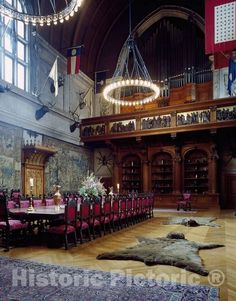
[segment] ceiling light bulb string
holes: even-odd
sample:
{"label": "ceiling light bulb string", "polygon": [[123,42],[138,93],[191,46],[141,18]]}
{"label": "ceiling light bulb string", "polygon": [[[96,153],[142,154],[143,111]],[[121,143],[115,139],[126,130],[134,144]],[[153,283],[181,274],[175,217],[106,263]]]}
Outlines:
{"label": "ceiling light bulb string", "polygon": [[50,3],[53,9],[54,13],[45,15],[41,15],[41,10],[39,0],[37,0],[38,12],[38,14],[29,14],[19,11],[16,10],[3,0],[1,0],[0,3],[0,14],[4,15],[10,18],[22,21],[27,25],[30,23],[34,26],[38,25],[42,26],[46,24],[48,25],[48,26],[52,24],[56,25],[59,23],[57,22],[62,23],[66,20],[66,21],[70,19],[69,18],[73,16],[75,12],[77,12],[83,0],[71,0],[69,4],[68,1],[65,1],[66,4],[64,8],[57,12],[56,9],[55,0],[54,1],[50,0]]}
{"label": "ceiling light bulb string", "polygon": [[[115,71],[112,77],[110,84],[105,87],[103,94],[105,100],[117,105],[129,105],[127,106],[136,105],[142,105],[155,100],[160,94],[160,89],[153,83],[140,53],[136,44],[133,36],[131,30],[131,1],[129,1],[129,35],[122,48],[119,56]],[[139,94],[138,99],[132,101],[126,100],[131,96],[132,96],[138,93]]]}

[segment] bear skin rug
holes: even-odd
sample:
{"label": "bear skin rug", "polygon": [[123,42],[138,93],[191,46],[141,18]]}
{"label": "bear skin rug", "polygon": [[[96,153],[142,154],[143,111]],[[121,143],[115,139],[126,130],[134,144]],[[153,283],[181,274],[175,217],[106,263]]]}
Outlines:
{"label": "bear skin rug", "polygon": [[165,222],[163,223],[167,225],[178,224],[191,227],[202,226],[219,227],[221,226],[215,223],[212,223],[212,221],[216,220],[216,218],[210,217],[171,217]]}
{"label": "bear skin rug", "polygon": [[104,253],[97,256],[97,259],[124,260],[134,260],[143,262],[147,265],[154,265],[159,264],[177,266],[175,267],[183,268],[189,271],[205,276],[207,276],[209,273],[204,267],[201,259],[197,252],[202,249],[209,249],[221,247],[225,245],[210,243],[200,243],[192,241],[188,241],[185,237],[183,233],[179,233],[171,232],[165,237],[151,239],[142,237],[138,238],[139,244],[133,247],[129,247],[124,250],[117,251]]}

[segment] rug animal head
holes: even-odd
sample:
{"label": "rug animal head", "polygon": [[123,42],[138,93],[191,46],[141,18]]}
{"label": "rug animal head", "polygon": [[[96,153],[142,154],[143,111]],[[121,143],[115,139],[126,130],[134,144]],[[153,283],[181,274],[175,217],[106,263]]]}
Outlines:
{"label": "rug animal head", "polygon": [[175,232],[170,232],[166,237],[170,239],[185,239],[185,235],[183,233]]}

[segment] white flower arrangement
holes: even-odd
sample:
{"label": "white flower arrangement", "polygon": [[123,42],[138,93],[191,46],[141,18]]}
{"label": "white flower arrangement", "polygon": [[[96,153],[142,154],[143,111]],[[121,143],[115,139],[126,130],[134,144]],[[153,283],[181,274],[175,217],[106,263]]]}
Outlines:
{"label": "white flower arrangement", "polygon": [[82,182],[82,186],[79,191],[80,195],[81,195],[86,198],[90,198],[102,196],[106,194],[106,190],[100,178],[99,179],[92,173],[86,177]]}

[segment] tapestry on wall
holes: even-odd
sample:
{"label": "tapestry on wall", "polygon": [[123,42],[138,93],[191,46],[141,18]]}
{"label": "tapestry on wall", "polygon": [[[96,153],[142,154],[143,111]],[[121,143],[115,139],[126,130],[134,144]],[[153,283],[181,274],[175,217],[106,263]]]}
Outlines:
{"label": "tapestry on wall", "polygon": [[205,276],[209,274],[209,273],[204,267],[201,259],[197,252],[202,249],[209,249],[221,247],[225,246],[221,244],[207,243],[200,243],[192,241],[188,241],[185,237],[183,233],[170,233],[165,237],[157,238],[153,239],[145,238],[138,238],[139,244],[133,247],[127,248],[124,250],[117,251],[104,253],[97,256],[97,259],[124,260],[132,260],[141,261],[148,265],[154,265],[159,264],[170,265],[182,268],[195,273]]}
{"label": "tapestry on wall", "polygon": [[53,185],[58,184],[61,186],[61,191],[65,192],[67,191],[74,192],[78,192],[81,184],[84,178],[91,169],[92,171],[93,161],[90,152],[86,150],[79,147],[75,147],[63,142],[59,142],[55,140],[50,140],[48,137],[45,143],[51,144],[53,143],[58,150],[55,156],[51,157],[47,165],[46,174],[46,191],[52,193]]}

